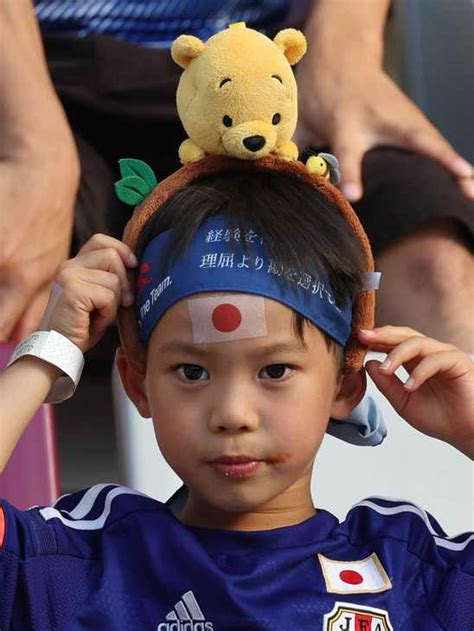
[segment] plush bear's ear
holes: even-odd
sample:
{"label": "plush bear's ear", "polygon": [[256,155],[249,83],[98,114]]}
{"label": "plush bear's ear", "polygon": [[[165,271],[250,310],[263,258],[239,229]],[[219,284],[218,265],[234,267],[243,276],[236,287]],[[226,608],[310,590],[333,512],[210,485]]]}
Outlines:
{"label": "plush bear's ear", "polygon": [[295,64],[302,58],[306,51],[307,45],[305,37],[301,31],[291,28],[286,28],[277,33],[273,40],[276,45],[280,48],[288,60],[291,66]]}
{"label": "plush bear's ear", "polygon": [[185,70],[194,58],[198,57],[205,49],[205,43],[196,37],[191,35],[180,35],[173,43],[171,49],[171,54],[174,61]]}

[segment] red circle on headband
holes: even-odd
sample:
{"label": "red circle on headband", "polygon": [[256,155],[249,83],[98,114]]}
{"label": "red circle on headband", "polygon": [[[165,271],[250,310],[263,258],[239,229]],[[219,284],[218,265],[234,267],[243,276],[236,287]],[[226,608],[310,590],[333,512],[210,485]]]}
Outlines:
{"label": "red circle on headband", "polygon": [[212,313],[212,323],[217,330],[221,332],[230,332],[235,330],[240,326],[242,319],[241,311],[234,305],[227,303],[216,306]]}

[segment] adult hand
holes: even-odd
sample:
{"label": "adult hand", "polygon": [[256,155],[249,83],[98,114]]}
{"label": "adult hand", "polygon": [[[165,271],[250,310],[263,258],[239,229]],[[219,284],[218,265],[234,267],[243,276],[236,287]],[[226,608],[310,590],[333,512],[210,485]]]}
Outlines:
{"label": "adult hand", "polygon": [[[378,145],[392,145],[418,152],[439,161],[455,176],[464,195],[474,200],[474,183],[472,166],[461,157],[411,100],[406,96],[382,69],[384,11],[370,3],[328,2],[321,1],[307,30],[308,52],[298,66],[296,74],[299,90],[299,121],[294,140],[300,148],[313,144],[329,146],[340,162],[342,178],[341,189],[352,202],[362,197],[361,164],[365,152]],[[348,39],[348,35],[359,32],[359,36]]]}
{"label": "adult hand", "polygon": [[0,197],[2,210],[0,220],[0,340],[20,339],[38,326],[48,298],[51,284],[59,266],[68,257],[73,215],[73,207],[76,190],[76,169],[73,155],[60,165],[62,150],[51,164],[45,159],[15,155],[0,158]]}
{"label": "adult hand", "polygon": [[[386,326],[359,332],[359,339],[373,351],[389,353],[383,363],[373,360],[367,362],[366,369],[378,388],[387,398],[400,416],[416,429],[430,436],[451,444],[474,460],[474,365],[467,354],[450,344],[446,344],[425,336],[407,327]],[[402,364],[409,373],[409,379],[403,384],[394,373]]]}
{"label": "adult hand", "polygon": [[1,3],[0,16],[3,26],[0,41],[0,105],[2,113],[0,120],[0,208],[0,340],[20,339],[38,325],[49,294],[50,285],[59,266],[68,256],[73,219],[73,208],[79,177],[79,164],[72,135],[48,74],[33,9],[30,0],[5,0]]}

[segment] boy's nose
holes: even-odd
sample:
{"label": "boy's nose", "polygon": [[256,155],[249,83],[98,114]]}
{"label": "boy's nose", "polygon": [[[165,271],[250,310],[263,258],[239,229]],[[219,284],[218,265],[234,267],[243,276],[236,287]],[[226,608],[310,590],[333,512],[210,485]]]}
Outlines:
{"label": "boy's nose", "polygon": [[216,433],[235,433],[255,431],[259,425],[258,413],[249,405],[247,400],[243,397],[234,395],[231,399],[225,397],[219,404],[215,405],[209,418],[208,425],[211,432]]}

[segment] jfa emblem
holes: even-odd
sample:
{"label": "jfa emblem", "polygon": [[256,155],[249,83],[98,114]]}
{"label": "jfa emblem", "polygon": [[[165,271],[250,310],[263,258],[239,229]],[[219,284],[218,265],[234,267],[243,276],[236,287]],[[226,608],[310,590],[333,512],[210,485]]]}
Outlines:
{"label": "jfa emblem", "polygon": [[336,602],[332,611],[324,616],[323,631],[394,631],[389,618],[388,613],[384,610],[350,603]]}

